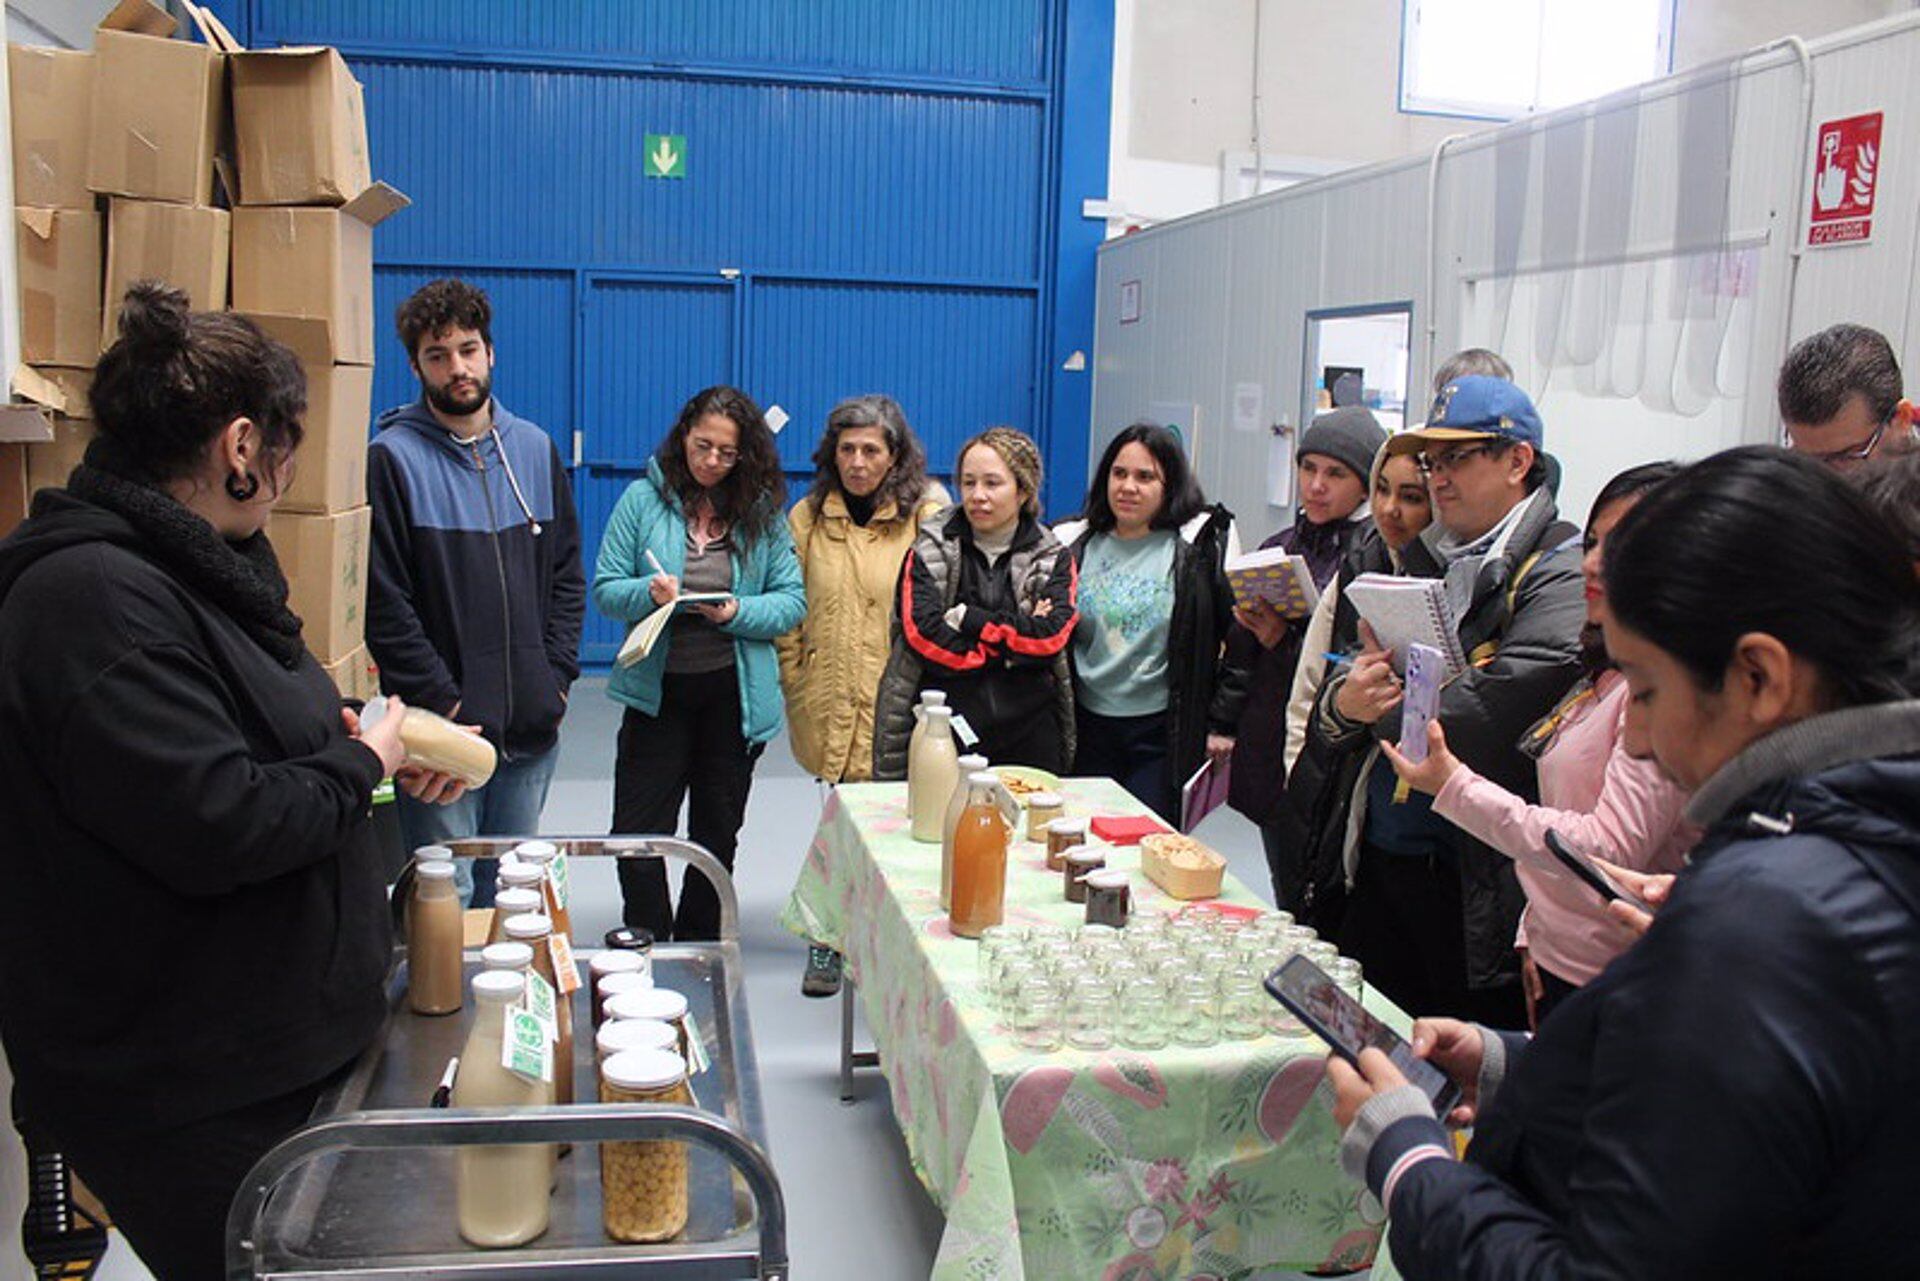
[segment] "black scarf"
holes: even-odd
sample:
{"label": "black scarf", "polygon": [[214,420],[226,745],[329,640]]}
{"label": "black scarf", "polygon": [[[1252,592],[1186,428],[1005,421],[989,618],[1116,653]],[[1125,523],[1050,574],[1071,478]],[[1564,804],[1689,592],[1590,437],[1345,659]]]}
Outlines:
{"label": "black scarf", "polygon": [[73,471],[66,488],[73,497],[113,512],[127,521],[142,538],[142,548],[182,581],[230,615],[262,649],[289,670],[297,666],[305,652],[300,619],[287,606],[288,585],[264,532],[235,543],[223,539],[207,521],[162,491],[117,474],[97,451],[89,450],[88,460]]}

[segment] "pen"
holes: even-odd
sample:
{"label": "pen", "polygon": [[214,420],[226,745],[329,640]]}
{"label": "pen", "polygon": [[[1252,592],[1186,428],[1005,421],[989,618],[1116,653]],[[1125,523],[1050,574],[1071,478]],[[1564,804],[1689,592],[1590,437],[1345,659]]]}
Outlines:
{"label": "pen", "polygon": [[449,1106],[452,1088],[458,1071],[459,1057],[450,1058],[439,1084],[431,1096],[429,1108],[445,1108]]}
{"label": "pen", "polygon": [[651,548],[646,548],[645,554],[649,563],[656,574],[662,576],[666,576],[666,572],[659,561]]}

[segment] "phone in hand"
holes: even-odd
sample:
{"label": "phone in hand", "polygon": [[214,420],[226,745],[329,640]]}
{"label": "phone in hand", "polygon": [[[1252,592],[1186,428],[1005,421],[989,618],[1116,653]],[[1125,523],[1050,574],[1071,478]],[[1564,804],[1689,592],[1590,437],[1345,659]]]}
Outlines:
{"label": "phone in hand", "polygon": [[1550,853],[1570,872],[1598,894],[1603,902],[1622,901],[1650,915],[1654,914],[1654,908],[1619,884],[1586,856],[1573,849],[1556,830],[1548,829],[1545,835],[1545,843]]}
{"label": "phone in hand", "polygon": [[1439,1069],[1416,1056],[1411,1045],[1344,991],[1316,964],[1306,956],[1295,955],[1269,975],[1264,983],[1270,995],[1300,1019],[1338,1055],[1357,1068],[1360,1051],[1370,1047],[1382,1050],[1405,1077],[1428,1096],[1438,1117],[1444,1121],[1461,1099],[1459,1088]]}
{"label": "phone in hand", "polygon": [[1409,643],[1405,666],[1401,730],[1398,748],[1402,755],[1415,764],[1424,763],[1428,754],[1428,726],[1437,715],[1440,690],[1446,670],[1445,656],[1436,648],[1417,642]]}

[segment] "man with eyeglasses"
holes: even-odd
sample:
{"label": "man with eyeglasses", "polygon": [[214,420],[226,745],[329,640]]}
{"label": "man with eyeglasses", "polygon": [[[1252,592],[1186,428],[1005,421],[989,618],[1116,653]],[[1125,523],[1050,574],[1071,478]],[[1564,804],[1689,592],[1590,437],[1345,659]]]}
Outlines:
{"label": "man with eyeglasses", "polygon": [[[458,279],[440,279],[423,286],[396,311],[397,330],[422,393],[417,401],[382,414],[369,452],[367,482],[373,518],[365,637],[386,692],[481,730],[500,755],[491,781],[442,807],[398,797],[402,830],[410,848],[481,835],[536,834],[555,763],[559,727],[577,666],[585,597],[579,528],[567,473],[552,439],[539,426],[513,415],[492,394],[491,306],[484,292]],[[477,907],[493,903],[494,865],[456,859],[462,897]]]}
{"label": "man with eyeglasses", "polygon": [[1777,383],[1777,399],[1787,447],[1842,471],[1893,452],[1915,447],[1914,406],[1903,398],[1902,372],[1888,340],[1875,329],[1843,322],[1807,337],[1793,347],[1782,366]]}
{"label": "man with eyeglasses", "polygon": [[[1526,394],[1508,380],[1478,375],[1458,378],[1441,387],[1425,423],[1388,441],[1389,454],[1414,454],[1428,478],[1436,519],[1402,554],[1408,574],[1442,580],[1469,668],[1442,688],[1438,716],[1453,752],[1480,774],[1531,800],[1538,796],[1533,761],[1517,747],[1529,727],[1550,712],[1579,676],[1578,643],[1585,615],[1579,530],[1559,518],[1545,478],[1541,419]],[[1356,795],[1356,820],[1364,824],[1339,942],[1389,998],[1417,1014],[1444,1013],[1499,1027],[1525,1026],[1515,936],[1524,898],[1509,859],[1431,812],[1430,798],[1401,786],[1393,770],[1376,754]],[[1321,731],[1333,740],[1398,742],[1402,686],[1393,655],[1370,645],[1330,679],[1320,705]]]}

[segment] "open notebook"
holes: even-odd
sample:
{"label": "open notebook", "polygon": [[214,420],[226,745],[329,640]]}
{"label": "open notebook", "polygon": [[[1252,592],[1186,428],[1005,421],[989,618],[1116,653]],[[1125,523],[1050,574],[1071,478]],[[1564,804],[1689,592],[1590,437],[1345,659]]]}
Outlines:
{"label": "open notebook", "polygon": [[616,656],[616,664],[621,667],[629,667],[643,660],[650,652],[669,623],[676,608],[681,604],[723,601],[730,598],[732,593],[725,592],[683,593],[670,605],[658,608],[636,625],[628,634]]}
{"label": "open notebook", "polygon": [[1395,670],[1404,672],[1409,643],[1422,643],[1440,652],[1445,661],[1445,676],[1450,679],[1468,666],[1457,635],[1459,625],[1446,598],[1444,580],[1365,573],[1355,578],[1345,589],[1345,594],[1382,644],[1393,651]]}
{"label": "open notebook", "polygon": [[1258,598],[1271,603],[1284,619],[1296,620],[1310,616],[1317,605],[1320,594],[1305,559],[1278,547],[1245,553],[1241,551],[1236,530],[1231,528],[1224,569],[1237,606],[1245,607]]}

